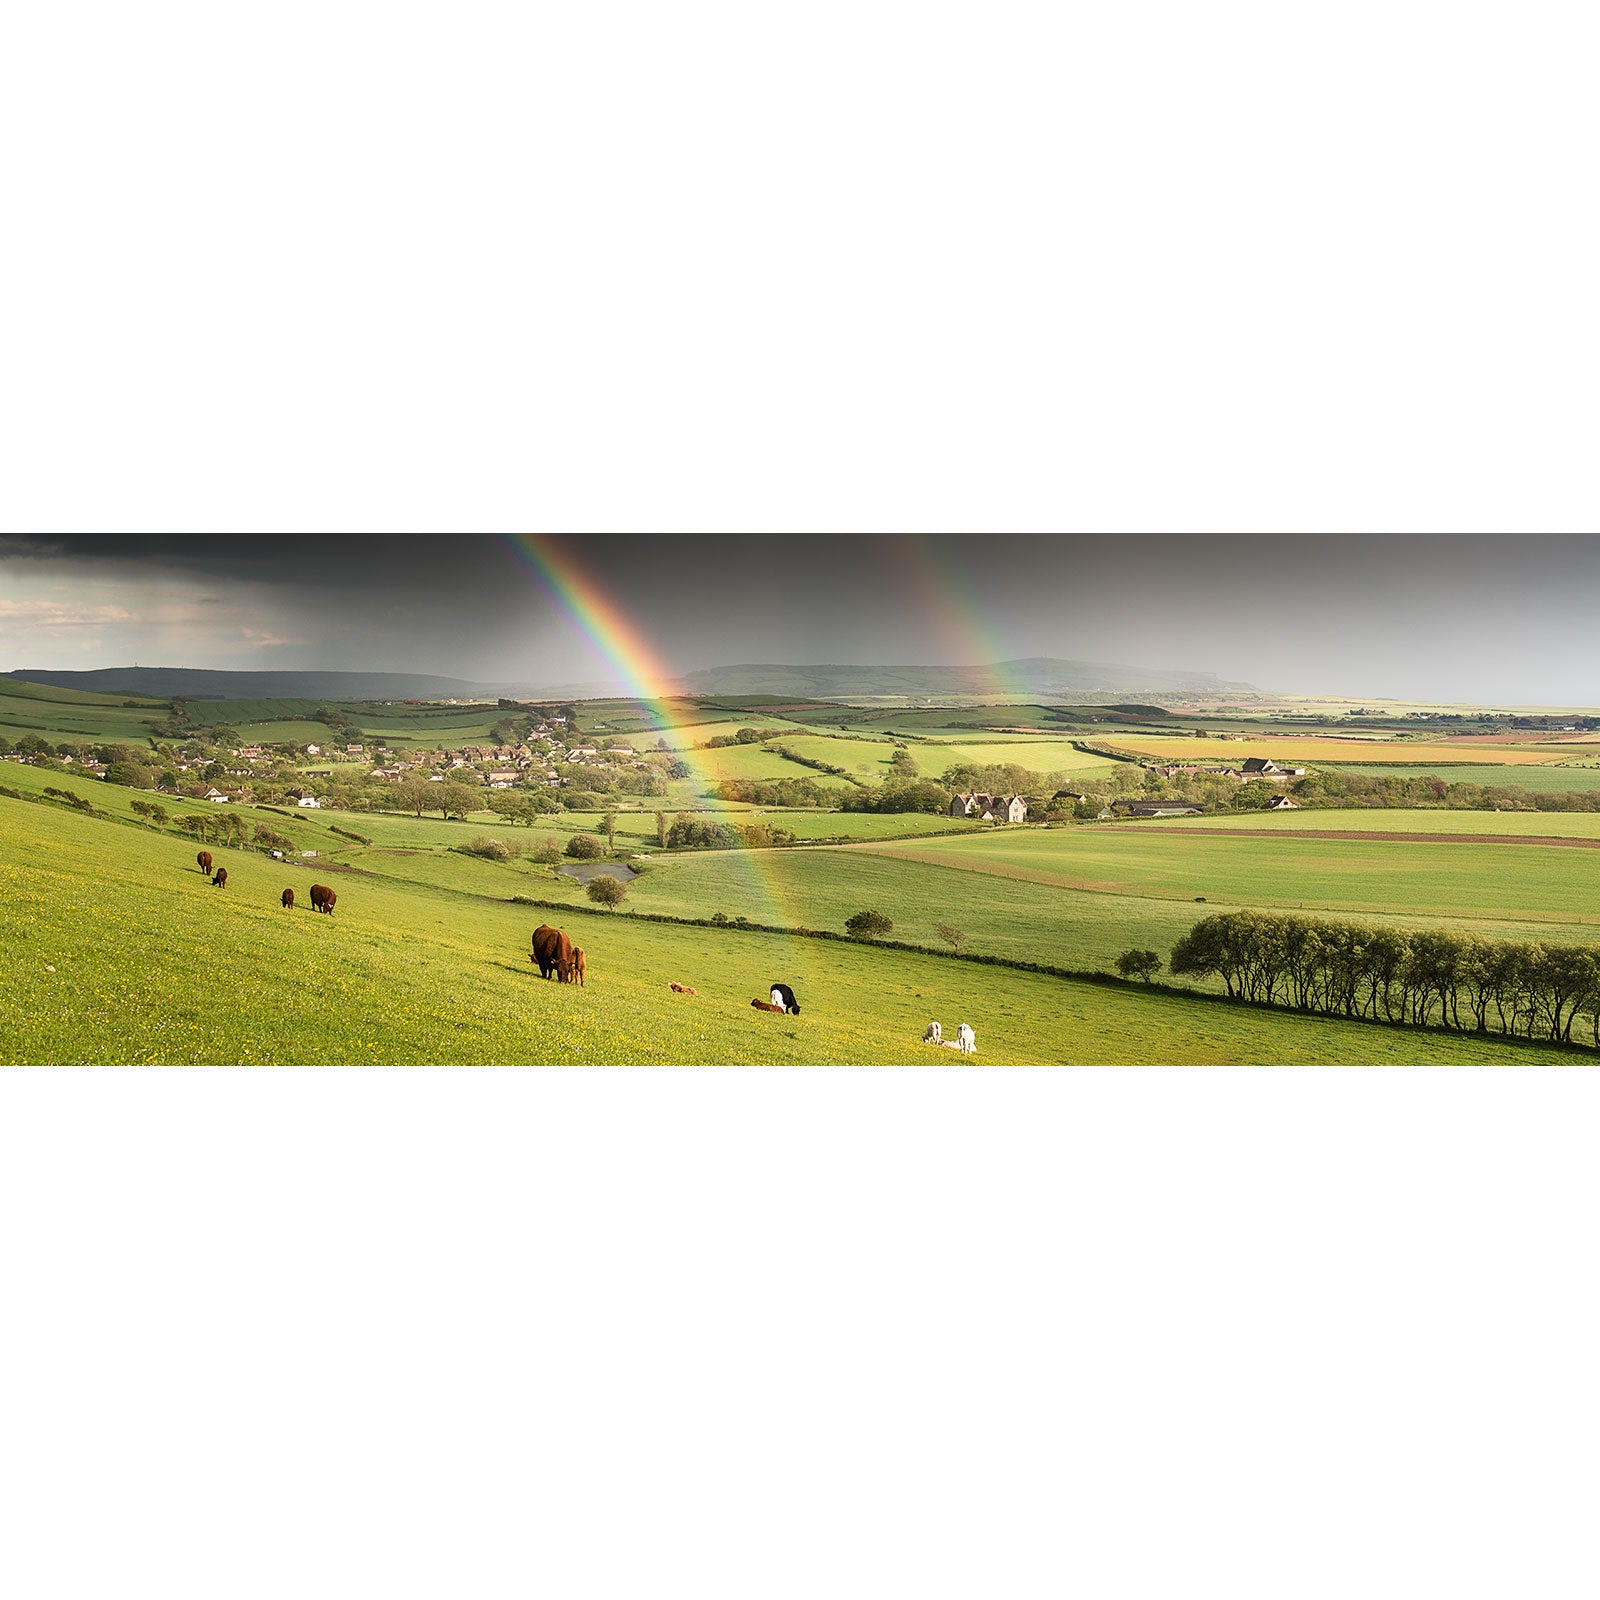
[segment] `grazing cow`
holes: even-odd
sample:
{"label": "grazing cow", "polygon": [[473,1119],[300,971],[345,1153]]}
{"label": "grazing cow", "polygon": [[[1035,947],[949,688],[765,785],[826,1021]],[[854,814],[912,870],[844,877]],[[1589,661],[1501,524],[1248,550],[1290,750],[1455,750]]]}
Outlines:
{"label": "grazing cow", "polygon": [[771,985],[770,997],[772,1005],[793,1015],[799,1015],[800,1009],[796,1001],[792,987],[779,983]]}
{"label": "grazing cow", "polygon": [[293,908],[295,901],[294,889],[290,888],[285,888],[282,895],[282,906],[285,908]]}
{"label": "grazing cow", "polygon": [[924,1033],[922,1042],[938,1045],[943,1043],[941,1024],[937,1021],[931,1021]]}
{"label": "grazing cow", "polygon": [[779,1015],[785,1014],[785,1008],[781,1005],[771,1003],[758,998],[752,1000],[751,1005],[758,1010]]}
{"label": "grazing cow", "polygon": [[226,885],[228,873],[226,867],[220,867],[216,869],[212,879],[213,886],[222,887]]}
{"label": "grazing cow", "polygon": [[581,986],[586,986],[586,954],[582,947],[573,946],[571,978]]}
{"label": "grazing cow", "polygon": [[313,883],[309,892],[313,910],[332,914],[337,898],[336,893],[329,887]]}
{"label": "grazing cow", "polygon": [[548,979],[554,971],[560,983],[570,982],[573,960],[573,947],[569,938],[564,932],[547,924],[542,924],[532,934],[532,953],[529,960],[538,966],[542,978]]}
{"label": "grazing cow", "polygon": [[212,869],[212,854],[208,851],[202,850],[197,853],[197,864],[202,873],[209,876]]}
{"label": "grazing cow", "polygon": [[963,1055],[972,1055],[976,1053],[976,1038],[974,1030],[965,1021],[958,1026],[957,1047]]}
{"label": "grazing cow", "polygon": [[675,981],[669,981],[669,987],[673,992],[685,994],[692,996],[697,996],[698,991],[692,987]]}

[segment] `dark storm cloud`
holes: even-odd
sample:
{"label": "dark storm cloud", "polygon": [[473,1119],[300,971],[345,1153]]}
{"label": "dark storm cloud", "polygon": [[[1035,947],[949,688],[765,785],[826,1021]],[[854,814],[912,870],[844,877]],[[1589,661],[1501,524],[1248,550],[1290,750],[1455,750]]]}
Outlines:
{"label": "dark storm cloud", "polygon": [[[1590,615],[1600,588],[1600,541],[1590,536],[1012,535],[977,533],[965,536],[585,535],[560,541],[670,672],[747,661],[894,663],[958,662],[1046,655],[1198,670],[1289,691],[1584,704],[1600,699],[1600,675],[1589,647]],[[422,670],[492,681],[592,682],[616,668],[503,537],[489,534],[240,537],[83,535],[0,541],[0,647],[12,666],[110,665],[137,658],[162,664]]]}

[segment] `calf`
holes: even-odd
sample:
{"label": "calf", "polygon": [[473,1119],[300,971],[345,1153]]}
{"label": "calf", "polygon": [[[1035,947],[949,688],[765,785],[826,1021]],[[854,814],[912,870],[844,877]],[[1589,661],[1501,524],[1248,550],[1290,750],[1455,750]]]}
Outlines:
{"label": "calf", "polygon": [[938,1045],[943,1043],[941,1024],[937,1021],[931,1021],[928,1026],[922,1038],[922,1042]]}
{"label": "calf", "polygon": [[226,867],[218,867],[215,872],[212,879],[213,885],[218,887],[222,887],[226,885],[228,873]]}
{"label": "calf", "polygon": [[586,986],[586,954],[582,947],[574,946],[572,953],[571,976],[569,981],[576,981],[579,986]]}
{"label": "calf", "polygon": [[674,992],[685,994],[692,996],[697,996],[698,991],[692,987],[680,983],[676,981],[669,981],[669,988]]}
{"label": "calf", "polygon": [[292,887],[284,889],[281,903],[284,908],[293,908],[295,901],[295,895]]}
{"label": "calf", "polygon": [[756,998],[752,1000],[751,1004],[754,1008],[766,1012],[781,1015],[785,1014],[785,1007]]}
{"label": "calf", "polygon": [[965,1021],[958,1026],[957,1041],[957,1047],[963,1055],[974,1055],[976,1051],[976,1039],[974,1030]]}

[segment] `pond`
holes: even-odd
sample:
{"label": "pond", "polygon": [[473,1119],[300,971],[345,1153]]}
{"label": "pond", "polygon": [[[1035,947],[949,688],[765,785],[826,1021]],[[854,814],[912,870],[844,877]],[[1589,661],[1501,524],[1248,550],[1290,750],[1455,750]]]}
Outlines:
{"label": "pond", "polygon": [[586,883],[599,876],[609,876],[626,885],[639,875],[636,870],[624,863],[601,863],[561,865],[557,870],[562,875],[569,876]]}

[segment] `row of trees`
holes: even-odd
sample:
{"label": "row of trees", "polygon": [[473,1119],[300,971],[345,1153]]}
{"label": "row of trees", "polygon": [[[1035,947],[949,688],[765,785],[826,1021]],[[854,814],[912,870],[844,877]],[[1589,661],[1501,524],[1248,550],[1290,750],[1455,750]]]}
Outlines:
{"label": "row of trees", "polygon": [[838,796],[838,791],[828,789],[808,778],[757,779],[751,778],[732,778],[719,781],[713,791],[715,797],[729,801],[780,808],[793,807],[828,807],[834,804]]}
{"label": "row of trees", "polygon": [[1491,940],[1441,929],[1418,931],[1257,911],[1243,911],[1207,916],[1176,944],[1169,959],[1172,974],[1220,977],[1229,996],[1333,1016],[1444,1026],[1570,1043],[1575,1029],[1600,1047],[1600,951],[1582,945]]}

